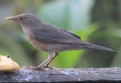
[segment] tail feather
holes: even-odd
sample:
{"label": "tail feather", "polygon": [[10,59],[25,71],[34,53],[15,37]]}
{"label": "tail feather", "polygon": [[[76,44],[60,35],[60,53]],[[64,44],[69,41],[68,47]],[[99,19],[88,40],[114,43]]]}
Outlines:
{"label": "tail feather", "polygon": [[84,47],[90,49],[94,49],[107,51],[113,52],[117,53],[117,51],[113,50],[112,49],[101,46],[89,43],[90,44],[85,44]]}

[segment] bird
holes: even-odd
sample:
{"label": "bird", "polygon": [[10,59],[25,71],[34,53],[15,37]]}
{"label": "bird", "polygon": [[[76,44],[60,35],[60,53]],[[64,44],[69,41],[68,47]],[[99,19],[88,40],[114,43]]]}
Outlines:
{"label": "bird", "polygon": [[49,23],[43,21],[39,19],[36,15],[29,13],[22,13],[24,14],[20,14],[15,16],[11,16],[4,18],[7,20],[12,20],[17,22],[22,27],[23,31],[25,34],[27,38],[30,43],[31,44],[36,48],[40,50],[42,50],[49,53],[48,57],[49,58],[44,61],[44,62],[37,66],[37,68],[47,68],[48,66],[54,58],[58,56],[60,52],[72,50],[90,49],[94,49],[108,51],[112,52],[117,53],[117,51],[113,50],[112,49],[97,45],[87,42],[81,40],[81,38],[75,34],[71,32],[58,27]]}

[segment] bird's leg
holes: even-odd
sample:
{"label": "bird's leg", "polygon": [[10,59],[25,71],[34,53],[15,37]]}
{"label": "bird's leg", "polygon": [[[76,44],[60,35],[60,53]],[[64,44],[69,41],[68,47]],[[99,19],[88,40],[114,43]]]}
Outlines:
{"label": "bird's leg", "polygon": [[54,55],[50,61],[44,66],[47,67],[48,67],[48,66],[56,56],[58,56],[59,53],[54,53]]}
{"label": "bird's leg", "polygon": [[[49,59],[47,59],[42,63],[38,66],[36,67],[30,67],[30,69],[35,69],[36,70],[40,69],[49,68],[48,66],[51,62],[59,53],[49,53],[48,58]],[[54,54],[54,55],[53,56],[53,54]],[[50,66],[50,68],[51,68],[51,67]]]}
{"label": "bird's leg", "polygon": [[36,67],[43,68],[46,66],[46,63],[47,65],[49,61],[50,62],[52,58],[53,60],[53,53],[49,53],[48,58],[47,60],[46,60],[38,66]]}

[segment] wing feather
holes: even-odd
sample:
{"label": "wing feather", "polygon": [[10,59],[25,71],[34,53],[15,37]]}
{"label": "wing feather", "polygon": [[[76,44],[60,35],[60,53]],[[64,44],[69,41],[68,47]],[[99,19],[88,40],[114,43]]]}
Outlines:
{"label": "wing feather", "polygon": [[70,32],[59,28],[50,24],[48,24],[44,23],[46,24],[41,24],[41,27],[37,28],[36,28],[32,31],[34,36],[35,39],[36,37],[36,39],[41,41],[42,42],[48,43],[59,44],[67,44],[76,43],[80,41],[81,41],[79,36],[76,35]]}

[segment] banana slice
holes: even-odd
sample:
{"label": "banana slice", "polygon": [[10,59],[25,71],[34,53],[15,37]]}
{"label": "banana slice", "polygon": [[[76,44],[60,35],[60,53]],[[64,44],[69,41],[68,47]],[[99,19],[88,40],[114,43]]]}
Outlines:
{"label": "banana slice", "polygon": [[20,69],[19,65],[8,56],[10,55],[2,56],[4,55],[0,55],[0,71],[11,72],[12,72],[16,71]]}

